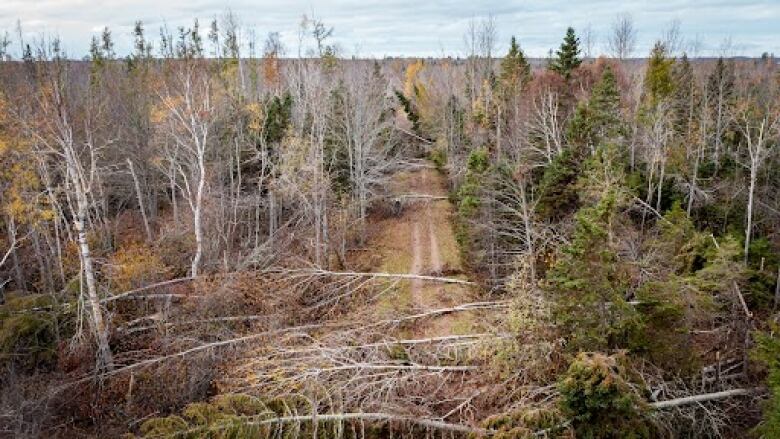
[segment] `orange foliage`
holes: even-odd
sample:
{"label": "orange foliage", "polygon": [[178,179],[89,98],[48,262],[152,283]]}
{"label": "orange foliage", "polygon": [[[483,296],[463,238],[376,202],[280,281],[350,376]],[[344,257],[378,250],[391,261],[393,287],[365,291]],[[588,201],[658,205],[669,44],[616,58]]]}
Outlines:
{"label": "orange foliage", "polygon": [[130,244],[120,249],[109,258],[109,263],[105,274],[114,289],[118,291],[124,291],[136,288],[166,279],[169,275],[170,270],[152,249],[142,244]]}

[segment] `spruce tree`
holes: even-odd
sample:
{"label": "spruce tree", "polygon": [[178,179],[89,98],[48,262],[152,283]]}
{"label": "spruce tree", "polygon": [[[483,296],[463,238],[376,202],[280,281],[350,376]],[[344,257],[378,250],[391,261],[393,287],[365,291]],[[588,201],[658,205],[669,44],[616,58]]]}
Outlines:
{"label": "spruce tree", "polygon": [[615,148],[609,144],[597,149],[596,153],[588,160],[578,182],[578,187],[583,206],[577,213],[574,234],[569,244],[565,246],[548,273],[545,289],[552,304],[552,313],[561,336],[567,340],[567,348],[570,352],[603,350],[628,347],[635,333],[641,330],[641,323],[635,309],[625,301],[629,290],[629,265],[619,258],[615,236],[619,221],[618,214],[625,204],[625,191],[623,187],[623,178]]}
{"label": "spruce tree", "polygon": [[683,55],[679,62],[675,64],[672,73],[674,87],[673,100],[674,122],[676,131],[681,135],[685,135],[689,134],[695,124],[696,110],[699,96],[693,71],[691,64],[686,54]]}
{"label": "spruce tree", "polygon": [[517,43],[516,38],[513,36],[510,43],[510,48],[507,54],[501,63],[501,69],[500,78],[503,85],[506,89],[514,89],[527,83],[531,78],[531,68],[522,50]]}
{"label": "spruce tree", "polygon": [[578,57],[581,51],[579,47],[579,38],[577,37],[573,28],[569,27],[559,50],[556,51],[556,57],[550,64],[549,69],[558,73],[568,80],[573,70],[577,68],[582,63],[582,59]]}
{"label": "spruce tree", "polygon": [[674,90],[674,83],[672,79],[672,67],[674,64],[674,60],[667,57],[667,49],[663,43],[659,41],[655,43],[651,52],[647,67],[644,84],[645,88],[645,104],[652,108],[672,94]]}
{"label": "spruce tree", "polygon": [[578,146],[588,146],[591,151],[605,141],[614,138],[619,134],[621,126],[620,101],[620,95],[615,76],[611,68],[607,66],[599,82],[593,87],[590,98],[587,102],[579,105],[567,128],[567,137],[571,145]]}

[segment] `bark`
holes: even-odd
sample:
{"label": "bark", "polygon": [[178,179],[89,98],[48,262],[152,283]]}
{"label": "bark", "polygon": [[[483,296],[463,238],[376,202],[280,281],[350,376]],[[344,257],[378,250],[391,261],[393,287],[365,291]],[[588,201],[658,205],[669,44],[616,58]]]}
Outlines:
{"label": "bark", "polygon": [[99,369],[113,370],[113,359],[108,340],[108,332],[101,308],[97,290],[92,258],[85,228],[88,209],[88,200],[81,186],[71,156],[67,166],[71,179],[75,180],[76,192],[77,211],[74,220],[74,227],[77,235],[84,282],[87,288],[87,295],[90,311],[92,324],[98,347]]}
{"label": "bark", "polygon": [[354,277],[392,278],[410,280],[420,280],[434,282],[455,284],[468,285],[476,285],[474,282],[453,278],[419,275],[400,273],[380,273],[370,272],[332,271],[317,269],[287,270],[281,272],[299,276],[329,276]]}
{"label": "bark", "polygon": [[141,188],[140,182],[134,168],[133,162],[128,158],[127,161],[130,172],[133,179],[136,193],[137,200],[144,225],[147,241],[151,242],[153,239],[152,233],[148,217],[146,211]]}
{"label": "bark", "polygon": [[690,404],[698,403],[739,396],[744,396],[755,392],[755,389],[749,389],[742,388],[736,389],[712,393],[697,395],[669,400],[650,403],[650,406],[656,409],[672,408]]}

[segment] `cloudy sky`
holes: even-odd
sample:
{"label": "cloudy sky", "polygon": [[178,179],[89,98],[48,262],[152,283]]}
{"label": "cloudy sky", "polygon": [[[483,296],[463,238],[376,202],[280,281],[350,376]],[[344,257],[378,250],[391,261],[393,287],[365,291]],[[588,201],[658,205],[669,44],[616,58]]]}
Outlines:
{"label": "cloudy sky", "polygon": [[[471,0],[436,1],[406,0],[226,0],[0,0],[0,34],[7,30],[16,42],[17,20],[27,39],[43,35],[59,35],[70,57],[80,57],[86,53],[91,36],[107,25],[114,34],[117,52],[124,55],[130,46],[130,31],[135,20],[142,20],[150,35],[156,37],[160,26],[166,24],[170,29],[191,24],[194,18],[200,18],[202,27],[229,8],[239,19],[246,39],[253,33],[260,44],[268,32],[279,32],[290,56],[298,53],[297,27],[303,14],[314,16],[334,28],[333,41],[339,44],[344,54],[376,57],[405,55],[416,56],[462,55],[465,51],[463,36],[470,20],[492,14],[498,28],[499,52],[504,52],[510,36],[516,35],[524,49],[532,56],[544,56],[550,48],[557,47],[567,26],[571,25],[580,32],[590,27],[595,38],[595,53],[603,51],[612,21],[618,13],[629,13],[633,16],[639,39],[637,55],[644,55],[650,46],[674,20],[679,20],[684,40],[698,41],[701,55],[717,54],[729,40],[730,53],[756,56],[765,51],[780,54],[780,0],[658,0],[654,1],[500,0],[475,1]],[[15,43],[11,53],[20,51]]]}

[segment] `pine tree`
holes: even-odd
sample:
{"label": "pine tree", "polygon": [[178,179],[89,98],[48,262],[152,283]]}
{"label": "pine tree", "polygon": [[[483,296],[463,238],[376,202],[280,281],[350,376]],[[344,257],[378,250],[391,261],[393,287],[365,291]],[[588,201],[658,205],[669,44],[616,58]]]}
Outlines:
{"label": "pine tree", "polygon": [[500,79],[505,89],[514,90],[519,86],[521,87],[531,79],[531,68],[522,50],[517,43],[516,39],[513,35],[510,42],[510,48],[506,56],[501,62],[501,68]]}
{"label": "pine tree", "polygon": [[559,50],[556,51],[557,58],[550,63],[549,69],[558,73],[568,80],[573,70],[577,68],[582,63],[582,59],[578,57],[581,51],[579,47],[579,38],[577,37],[573,28],[569,27]]}

